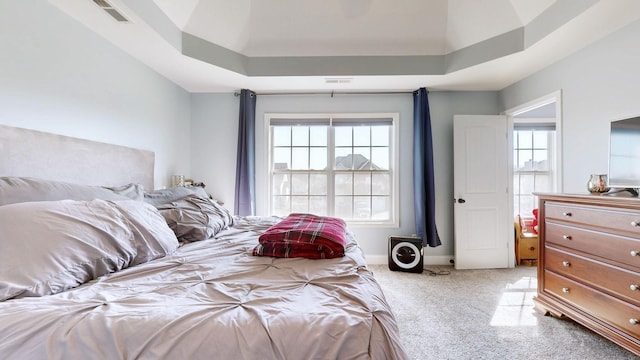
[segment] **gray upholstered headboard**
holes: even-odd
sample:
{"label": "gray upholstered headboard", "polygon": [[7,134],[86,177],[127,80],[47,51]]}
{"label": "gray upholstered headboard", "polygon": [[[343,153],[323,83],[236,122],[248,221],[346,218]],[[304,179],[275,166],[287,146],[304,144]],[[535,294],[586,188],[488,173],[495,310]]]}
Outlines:
{"label": "gray upholstered headboard", "polygon": [[10,176],[33,177],[50,180],[64,181],[78,184],[108,186],[117,186],[132,183],[142,184],[146,190],[154,190],[154,165],[155,157],[153,152],[43,132],[32,130],[0,125],[0,176]]}

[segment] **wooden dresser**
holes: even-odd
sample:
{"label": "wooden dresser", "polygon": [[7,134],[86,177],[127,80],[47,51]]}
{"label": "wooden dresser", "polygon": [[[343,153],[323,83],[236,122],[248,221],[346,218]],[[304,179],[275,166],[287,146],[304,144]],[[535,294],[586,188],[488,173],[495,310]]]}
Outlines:
{"label": "wooden dresser", "polygon": [[538,288],[535,300],[536,310],[547,315],[566,316],[640,356],[640,199],[593,195],[536,194],[539,198],[539,233]]}

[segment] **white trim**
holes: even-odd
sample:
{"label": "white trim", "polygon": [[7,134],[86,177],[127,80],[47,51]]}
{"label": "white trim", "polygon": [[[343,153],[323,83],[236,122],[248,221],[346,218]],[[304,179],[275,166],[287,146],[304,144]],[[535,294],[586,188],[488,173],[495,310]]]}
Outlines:
{"label": "white trim", "polygon": [[[556,102],[561,100],[561,90],[558,90],[550,94],[545,95],[533,100],[510,109],[507,109],[503,114],[510,116],[517,116],[521,114],[543,106],[547,105],[551,103]],[[557,118],[557,112],[556,115]]]}
{"label": "white trim", "polygon": [[[513,169],[514,159],[513,152],[514,147],[513,132],[514,127],[513,124],[513,116],[507,115],[507,145],[510,150],[507,155],[508,163],[509,164],[508,169],[509,179],[511,179],[508,183],[507,189],[508,199],[508,213],[513,216],[514,208],[514,194],[513,183],[514,173]],[[508,264],[510,268],[514,267],[516,261],[515,250],[515,234],[512,230],[511,233],[512,241],[509,242],[508,247],[509,253]]]}
{"label": "white trim", "polygon": [[535,124],[547,124],[556,123],[556,118],[514,118],[513,121],[514,124],[518,123]]}

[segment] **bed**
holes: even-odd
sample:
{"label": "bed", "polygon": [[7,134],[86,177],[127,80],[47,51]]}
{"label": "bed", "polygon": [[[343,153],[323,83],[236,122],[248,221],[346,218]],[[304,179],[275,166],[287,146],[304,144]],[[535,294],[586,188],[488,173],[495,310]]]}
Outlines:
{"label": "bed", "polygon": [[[352,233],[345,227],[343,254],[323,252],[319,258],[270,256],[260,251],[261,236],[288,220],[274,217],[234,217],[198,187],[184,187],[149,191],[139,182],[120,184],[121,174],[111,180],[109,160],[102,159],[100,179],[108,185],[96,185],[94,180],[83,181],[79,173],[74,174],[75,182],[36,177],[19,164],[9,173],[0,167],[0,347],[2,359],[184,359],[407,359],[393,314]],[[23,142],[25,130],[31,140],[33,131],[4,127],[1,151],[6,152],[12,141],[6,134],[12,131],[15,141]],[[124,157],[120,152],[113,161],[121,168]],[[56,134],[35,133],[40,145],[40,136],[58,138]],[[149,162],[149,155],[143,152],[142,161]],[[67,144],[77,140],[62,137]],[[150,182],[146,173],[141,181]]]}

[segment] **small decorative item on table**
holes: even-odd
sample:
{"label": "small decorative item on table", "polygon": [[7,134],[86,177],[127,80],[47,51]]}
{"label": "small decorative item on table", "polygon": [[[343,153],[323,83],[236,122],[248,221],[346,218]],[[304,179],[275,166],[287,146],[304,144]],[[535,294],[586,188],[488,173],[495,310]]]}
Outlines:
{"label": "small decorative item on table", "polygon": [[599,194],[609,192],[610,188],[608,184],[608,178],[606,174],[591,174],[587,184],[588,191],[592,194]]}
{"label": "small decorative item on table", "polygon": [[185,179],[184,175],[173,175],[171,179],[171,185],[172,187],[176,187],[185,186]]}

